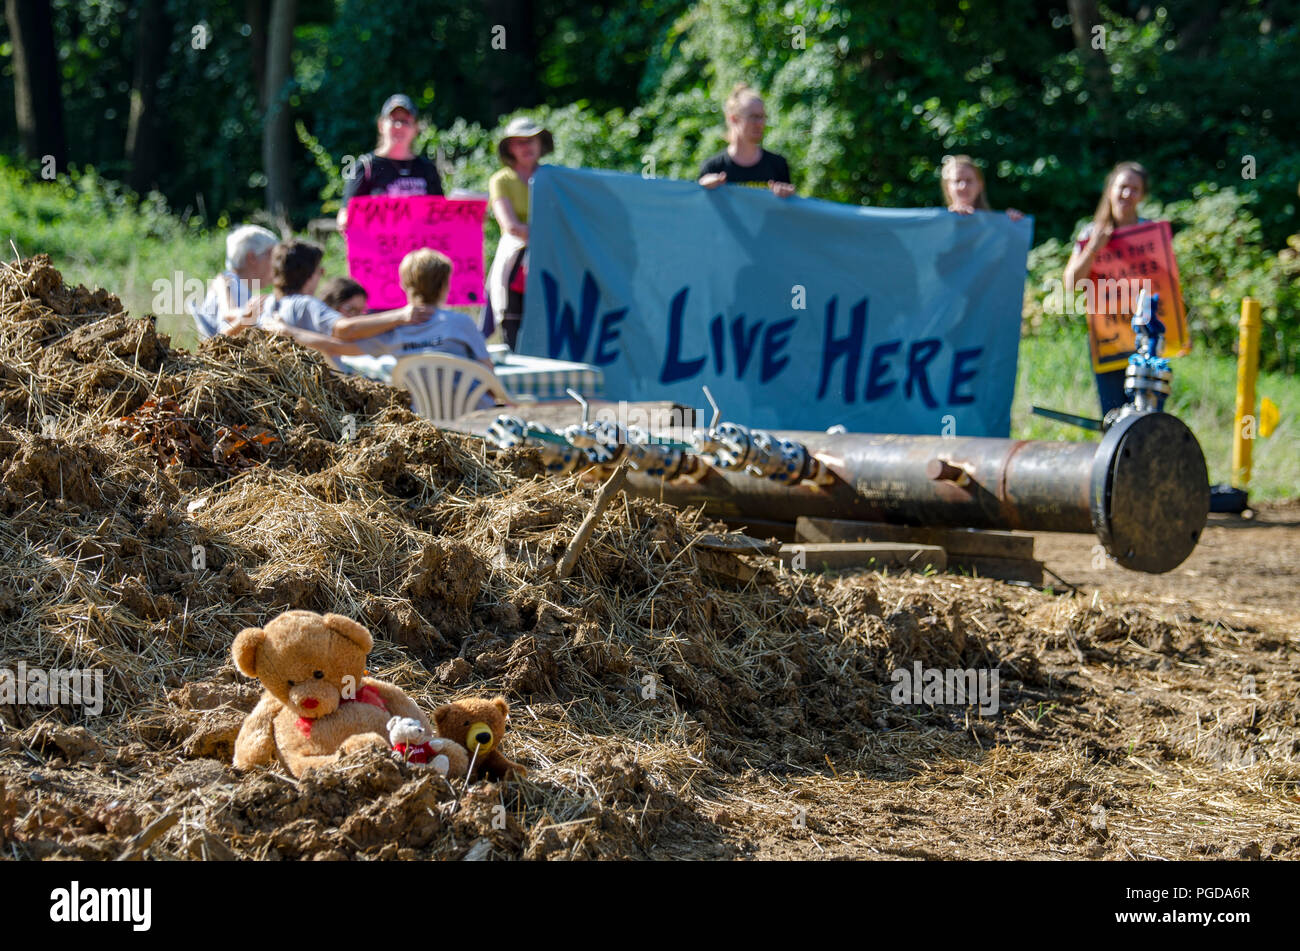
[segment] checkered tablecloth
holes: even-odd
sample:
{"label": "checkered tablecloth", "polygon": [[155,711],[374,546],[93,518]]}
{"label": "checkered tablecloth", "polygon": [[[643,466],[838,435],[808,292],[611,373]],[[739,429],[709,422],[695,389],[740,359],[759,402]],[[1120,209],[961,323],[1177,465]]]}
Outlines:
{"label": "checkered tablecloth", "polygon": [[[489,350],[497,376],[511,397],[517,400],[544,400],[567,399],[566,388],[571,388],[585,397],[596,398],[603,396],[604,384],[603,372],[598,366],[515,354],[500,346],[490,346]],[[397,357],[390,355],[375,356],[356,356],[339,358],[350,372],[390,383]]]}

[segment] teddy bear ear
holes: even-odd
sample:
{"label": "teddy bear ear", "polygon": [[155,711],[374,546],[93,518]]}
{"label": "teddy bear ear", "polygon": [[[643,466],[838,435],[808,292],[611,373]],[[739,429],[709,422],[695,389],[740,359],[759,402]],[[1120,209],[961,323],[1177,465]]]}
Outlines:
{"label": "teddy bear ear", "polygon": [[245,675],[251,677],[257,677],[256,664],[256,653],[267,636],[262,628],[245,628],[237,635],[232,646],[232,655],[237,668]]}
{"label": "teddy bear ear", "polygon": [[441,726],[442,722],[453,710],[453,705],[449,704],[445,704],[436,708],[433,712],[433,718],[436,725]]}
{"label": "teddy bear ear", "polygon": [[396,724],[401,720],[401,716],[392,716],[388,722],[387,720],[386,729],[387,731],[391,732]]}
{"label": "teddy bear ear", "polygon": [[503,718],[508,716],[509,710],[509,706],[507,701],[503,696],[499,696],[493,699],[492,703],[500,712]]}
{"label": "teddy bear ear", "polygon": [[373,648],[373,638],[369,631],[356,621],[341,615],[331,613],[324,616],[324,622],[327,629],[339,634],[351,641],[367,653]]}

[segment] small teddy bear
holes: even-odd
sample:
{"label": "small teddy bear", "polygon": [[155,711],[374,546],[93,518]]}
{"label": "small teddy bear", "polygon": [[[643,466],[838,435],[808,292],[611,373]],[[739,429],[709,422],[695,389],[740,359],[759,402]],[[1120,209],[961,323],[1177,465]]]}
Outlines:
{"label": "small teddy bear", "polygon": [[504,735],[509,707],[506,698],[499,696],[491,700],[468,698],[438,707],[434,712],[434,720],[440,737],[455,741],[467,750],[473,769],[472,780],[485,774],[494,780],[513,776],[521,778],[527,775],[527,768],[505,757],[498,747]]}
{"label": "small teddy bear", "polygon": [[365,677],[365,659],[374,641],[364,626],[341,615],[292,610],[282,613],[261,628],[246,628],[237,635],[231,649],[235,663],[242,674],[259,679],[265,690],[255,709],[245,718],[235,742],[233,764],[240,769],[280,761],[294,777],[301,777],[308,768],[332,762],[342,754],[366,747],[389,750],[386,725],[392,716],[411,717],[430,730],[427,720],[414,702],[398,686]]}
{"label": "small teddy bear", "polygon": [[444,777],[452,773],[456,776],[464,776],[467,770],[469,757],[463,747],[451,740],[438,737],[424,724],[415,718],[394,716],[388,721],[387,730],[395,756],[405,762],[413,765],[430,767]]}

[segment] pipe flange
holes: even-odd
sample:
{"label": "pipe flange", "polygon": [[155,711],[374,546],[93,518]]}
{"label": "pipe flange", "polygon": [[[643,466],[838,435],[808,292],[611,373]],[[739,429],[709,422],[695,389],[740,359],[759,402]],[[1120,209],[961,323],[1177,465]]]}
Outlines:
{"label": "pipe flange", "polygon": [[747,464],[752,448],[750,431],[745,427],[735,423],[724,422],[713,433],[719,445],[711,455],[710,462],[720,468],[732,470],[743,468]]}
{"label": "pipe flange", "polygon": [[506,450],[514,448],[524,444],[527,440],[527,424],[522,418],[508,414],[502,414],[497,416],[489,426],[486,435],[487,440],[499,449]]}
{"label": "pipe flange", "polygon": [[1133,413],[1118,418],[1100,442],[1093,460],[1090,491],[1090,510],[1094,531],[1112,558],[1123,567],[1160,574],[1181,564],[1194,549],[1204,528],[1209,510],[1208,472],[1200,445],[1188,427],[1177,417],[1161,412]]}

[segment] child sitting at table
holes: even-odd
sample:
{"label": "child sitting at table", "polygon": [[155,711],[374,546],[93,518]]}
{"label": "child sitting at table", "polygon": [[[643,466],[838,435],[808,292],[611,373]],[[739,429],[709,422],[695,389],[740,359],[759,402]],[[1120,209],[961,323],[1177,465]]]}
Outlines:
{"label": "child sitting at table", "polygon": [[299,343],[316,349],[329,357],[390,354],[401,356],[418,352],[438,352],[480,363],[492,371],[493,366],[482,333],[468,315],[442,308],[448,292],[452,270],[451,260],[439,252],[424,247],[408,253],[399,264],[399,282],[408,299],[408,309],[379,314],[337,318],[328,334],[284,324],[268,324],[267,329],[290,336]]}

